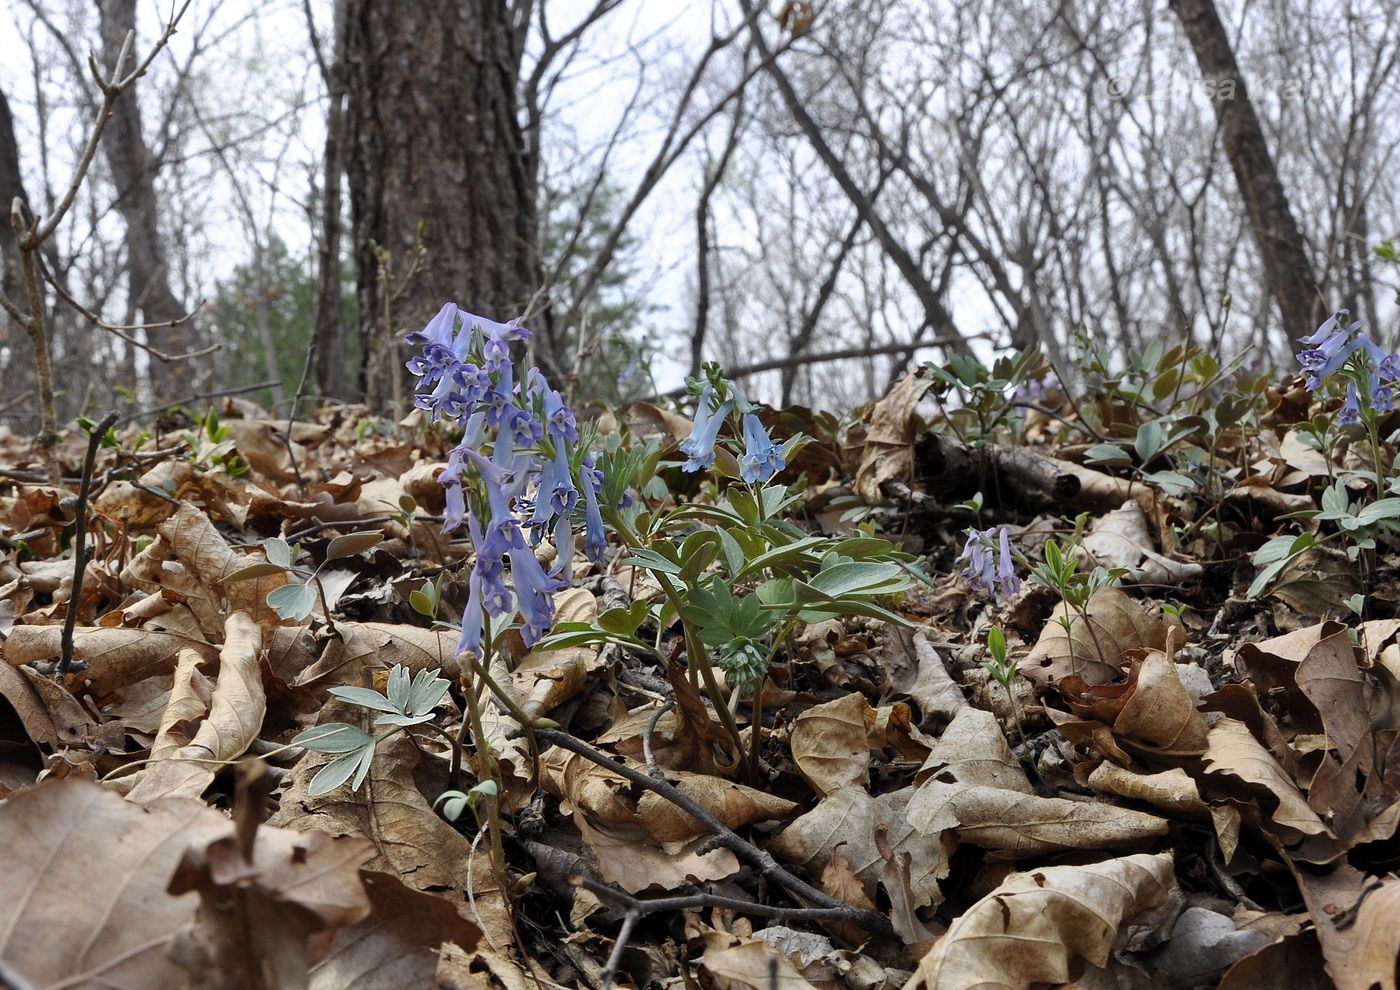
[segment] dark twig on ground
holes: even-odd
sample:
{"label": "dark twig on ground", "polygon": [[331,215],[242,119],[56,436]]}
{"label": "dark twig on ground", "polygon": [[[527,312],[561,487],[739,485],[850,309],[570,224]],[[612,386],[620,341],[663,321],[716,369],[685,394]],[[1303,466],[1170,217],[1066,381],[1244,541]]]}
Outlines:
{"label": "dark twig on ground", "polygon": [[832,897],[806,883],[779,864],[770,854],[744,839],[716,818],[708,811],[668,782],[660,780],[610,757],[566,732],[553,729],[531,729],[537,739],[558,745],[659,795],[684,810],[714,834],[713,846],[726,848],[795,897],[825,910],[824,920],[851,923],[873,933],[893,937],[895,933],[888,919],[874,912],[856,908]]}
{"label": "dark twig on ground", "polygon": [[116,421],[117,412],[110,412],[92,429],[84,462],[78,499],[75,511],[74,534],[72,542],[74,557],[74,567],[71,590],[61,640],[61,658],[55,677],[61,680],[68,672],[72,664],[74,635],[78,612],[81,606],[81,597],[84,575],[88,560],[86,540],[87,511],[92,485],[92,477],[97,453],[103,438]]}

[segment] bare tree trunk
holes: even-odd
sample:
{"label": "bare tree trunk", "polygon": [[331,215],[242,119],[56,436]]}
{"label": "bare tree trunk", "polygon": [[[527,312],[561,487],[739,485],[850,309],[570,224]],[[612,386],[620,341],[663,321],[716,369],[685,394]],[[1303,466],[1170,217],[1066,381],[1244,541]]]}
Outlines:
{"label": "bare tree trunk", "polygon": [[[154,182],[159,163],[153,159],[144,139],[137,87],[133,87],[125,99],[117,102],[102,137],[102,145],[117,193],[116,205],[127,227],[127,259],[137,306],[145,323],[181,320],[188,312],[171,287],[169,257],[159,231],[157,197]],[[104,67],[109,75],[113,72],[125,38],[136,27],[136,0],[102,0],[100,7],[100,27]],[[170,355],[184,350],[191,334],[189,322],[175,327],[151,328],[146,331],[149,345]],[[178,364],[152,360],[149,370],[152,389],[157,395],[168,394],[184,371]]]}
{"label": "bare tree trunk", "polygon": [[1257,114],[1250,99],[1229,38],[1213,0],[1170,0],[1170,6],[1180,21],[1211,95],[1227,159],[1233,169],[1261,258],[1267,288],[1279,307],[1286,335],[1293,338],[1311,331],[1323,316],[1324,302],[1320,297],[1319,284],[1293,216]]}
{"label": "bare tree trunk", "polygon": [[[491,318],[509,318],[524,311],[536,282],[536,189],[517,111],[518,87],[526,21],[507,0],[443,3],[434,0],[347,0],[346,54],[348,166],[358,279],[366,400],[381,409],[403,392],[402,331],[418,328],[447,300]],[[421,271],[411,273],[420,242],[423,250]]]}
{"label": "bare tree trunk", "polygon": [[[341,302],[342,183],[345,171],[345,41],[347,21],[346,0],[336,0],[334,6],[332,47],[329,59],[322,59],[319,44],[316,48],[327,90],[328,100],[323,165],[323,182],[314,305],[315,383],[321,395],[339,398],[349,398],[344,325]],[[309,26],[314,36],[314,23]]]}
{"label": "bare tree trunk", "polygon": [[[17,199],[28,202],[23,185],[11,112],[5,94],[0,90],[0,292],[9,306],[20,307],[25,294],[21,271],[21,260],[17,234],[10,221],[12,203]],[[36,379],[33,359],[28,359],[29,346],[24,327],[7,312],[0,316],[0,346],[9,353],[1,368],[6,392],[0,403],[7,403],[13,397],[21,397],[35,389]],[[23,414],[34,407],[30,401],[12,409],[6,408],[7,416],[38,422],[38,416],[28,417]]]}

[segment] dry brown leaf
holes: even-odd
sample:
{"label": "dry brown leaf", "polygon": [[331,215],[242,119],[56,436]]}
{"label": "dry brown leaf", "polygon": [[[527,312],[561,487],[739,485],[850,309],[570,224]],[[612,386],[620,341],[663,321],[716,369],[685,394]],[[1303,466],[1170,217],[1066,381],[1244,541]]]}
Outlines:
{"label": "dry brown leaf", "polygon": [[631,893],[653,890],[671,891],[684,886],[724,879],[738,873],[739,861],[733,852],[725,848],[707,849],[711,842],[708,834],[685,841],[661,844],[654,841],[639,825],[611,825],[591,821],[586,814],[574,814],[573,820],[581,836],[595,855],[601,877]]}
{"label": "dry brown leaf", "polygon": [[1400,910],[1400,881],[1370,877],[1344,861],[1323,874],[1298,866],[1285,856],[1303,896],[1318,935],[1327,973],[1331,976],[1337,990],[1395,990],[1400,968],[1400,929],[1395,923],[1396,910]]}
{"label": "dry brown leaf", "polygon": [[884,497],[881,487],[882,483],[893,478],[910,478],[913,474],[913,445],[916,438],[915,408],[935,381],[920,367],[903,377],[884,398],[875,403],[868,417],[868,429],[855,483],[857,494],[868,504],[879,503]]}
{"label": "dry brown leaf", "polygon": [[[170,674],[175,668],[179,651],[187,647],[197,650],[207,660],[213,660],[218,654],[217,647],[190,637],[150,630],[99,627],[76,629],[74,641],[74,656],[88,665],[84,673],[94,694],[105,695],[150,677]],[[5,661],[13,666],[57,660],[60,654],[61,626],[15,626],[2,645]]]}
{"label": "dry brown leaf", "polygon": [[[154,760],[143,769],[127,796],[140,804],[171,795],[197,797],[212,782],[221,762],[231,761],[244,753],[258,735],[267,708],[259,661],[262,637],[261,627],[244,612],[234,612],[226,620],[224,645],[220,652],[219,673],[210,699],[208,712],[189,744],[151,754]],[[189,717],[195,699],[191,690],[181,690],[178,694],[172,691],[171,704],[177,706],[169,722],[162,725],[167,730],[179,720]],[[188,669],[192,674],[194,651],[185,651],[181,657],[190,661]]]}
{"label": "dry brown leaf", "polygon": [[191,972],[193,985],[204,990],[240,990],[250,986],[306,987],[310,963],[334,929],[359,922],[370,913],[370,903],[360,879],[359,867],[374,854],[371,844],[359,838],[333,838],[324,833],[266,829],[257,832],[250,861],[246,859],[234,834],[187,846],[167,889],[173,895],[196,891],[201,899],[195,918],[170,947],[171,955]]}
{"label": "dry brown leaf", "polygon": [[1265,809],[1276,824],[1292,833],[1307,836],[1326,834],[1327,829],[1300,793],[1299,789],[1269,752],[1251,733],[1245,723],[1229,718],[1223,718],[1210,727],[1205,759],[1207,777],[1228,777],[1238,782],[1237,786],[1248,794],[1266,796],[1271,807]]}
{"label": "dry brown leaf", "polygon": [[[770,841],[767,848],[775,855],[818,872],[837,854],[847,859],[866,887],[867,896],[873,895],[876,884],[882,882],[887,859],[880,850],[882,842],[894,857],[908,856],[911,867],[906,882],[918,908],[937,904],[943,898],[937,882],[948,874],[948,850],[939,836],[922,834],[913,828],[905,815],[913,787],[875,797],[858,788],[848,788],[824,798],[811,811],[798,818]],[[876,831],[884,830],[884,838],[877,843]]]}
{"label": "dry brown leaf", "polygon": [[1133,846],[1167,834],[1170,822],[1160,817],[1104,803],[1040,797],[997,788],[944,783],[935,779],[920,786],[910,804],[910,822],[920,831],[934,835],[951,829],[961,841],[996,851],[1007,858],[1021,858],[1071,849],[1109,849]]}
{"label": "dry brown leaf", "polygon": [[395,990],[431,986],[438,966],[440,947],[447,943],[467,952],[475,949],[480,938],[479,929],[464,920],[445,898],[406,887],[396,876],[380,872],[366,872],[361,875],[371,906],[371,914],[357,924],[338,929],[327,953],[311,970],[309,990]]}
{"label": "dry brown leaf", "polygon": [[1156,552],[1146,516],[1141,506],[1135,500],[1128,500],[1121,507],[1099,517],[1079,545],[1079,549],[1090,561],[1090,570],[1096,564],[1112,569],[1120,568],[1129,572],[1131,580],[1147,584],[1172,586],[1202,579],[1205,570],[1200,564],[1177,561]]}
{"label": "dry brown leaf", "polygon": [[[1034,790],[1007,743],[999,723],[992,713],[969,706],[960,711],[934,744],[916,776],[916,783],[921,784],[933,779],[946,784],[994,787],[1031,795]],[[919,804],[917,796],[911,807]]]}
{"label": "dry brown leaf", "polygon": [[[545,715],[580,692],[587,683],[588,674],[597,667],[597,649],[592,647],[579,647],[541,653],[529,653],[519,660],[511,676],[515,694],[523,711],[533,715]],[[575,587],[556,595],[556,622],[594,622],[598,613],[596,597],[586,589]]]}
{"label": "dry brown leaf", "polygon": [[1167,899],[1175,883],[1171,854],[1141,854],[1088,865],[1060,866],[1014,874],[957,918],[920,963],[904,990],[962,990],[969,987],[1028,988],[1037,984],[1063,984],[1078,978],[1086,963],[1104,968],[1126,922]]}
{"label": "dry brown leaf", "polygon": [[806,978],[790,958],[763,940],[741,938],[730,933],[711,930],[704,934],[705,951],[698,961],[714,990],[818,990]]}
{"label": "dry brown leaf", "polygon": [[229,830],[229,819],[198,801],[178,797],[142,808],[95,784],[75,779],[53,779],[0,803],[0,848],[5,849],[6,867],[0,871],[0,957],[35,986],[52,986],[68,980],[71,986],[165,987],[183,985],[186,972],[165,954],[167,945],[194,914],[196,898],[169,896],[165,888],[187,844],[215,839]]}
{"label": "dry brown leaf", "polygon": [[[733,830],[756,822],[788,818],[798,807],[795,803],[760,790],[712,776],[683,773],[671,781],[676,788]],[[640,824],[654,840],[663,844],[685,841],[707,832],[706,828],[689,814],[659,794],[648,791],[637,800],[637,810]]]}
{"label": "dry brown leaf", "polygon": [[1096,719],[1110,726],[1117,742],[1132,745],[1156,755],[1189,756],[1202,754],[1206,744],[1206,723],[1195,707],[1195,700],[1182,683],[1175,664],[1160,650],[1130,652],[1131,662],[1127,681],[1119,684],[1089,685],[1081,678],[1071,675],[1060,682],[1060,691],[1076,715],[1086,719]]}
{"label": "dry brown leaf", "polygon": [[928,631],[921,628],[910,633],[905,630],[894,630],[894,635],[902,645],[902,649],[890,649],[885,664],[894,692],[907,697],[917,706],[921,726],[928,730],[934,721],[947,723],[968,703],[961,688],[949,672]]}
{"label": "dry brown leaf", "polygon": [[1097,791],[1144,802],[1174,816],[1197,819],[1208,817],[1210,812],[1200,795],[1194,780],[1180,767],[1157,773],[1138,773],[1105,761],[1094,769],[1087,779],[1088,786]]}
{"label": "dry brown leaf", "polygon": [[870,735],[875,723],[875,711],[861,694],[852,693],[843,698],[810,708],[798,717],[791,730],[790,746],[793,759],[804,779],[823,797],[847,787],[867,788],[869,783]]}
{"label": "dry brown leaf", "polygon": [[[1036,644],[1020,665],[1021,672],[1040,685],[1057,682],[1071,675],[1081,676],[1088,684],[1101,684],[1116,678],[1123,653],[1135,649],[1166,649],[1169,629],[1175,628],[1178,642],[1183,638],[1174,617],[1169,621],[1160,611],[1150,612],[1118,588],[1106,588],[1094,594],[1086,605],[1087,621],[1065,603],[1058,605],[1053,616],[1046,624]],[[1071,624],[1067,632],[1060,618],[1068,618]]]}

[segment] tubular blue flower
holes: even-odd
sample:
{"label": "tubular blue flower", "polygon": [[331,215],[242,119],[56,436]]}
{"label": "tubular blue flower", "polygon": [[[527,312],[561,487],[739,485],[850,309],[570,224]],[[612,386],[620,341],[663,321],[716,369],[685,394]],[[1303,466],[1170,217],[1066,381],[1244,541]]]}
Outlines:
{"label": "tubular blue flower", "polygon": [[1015,560],[1009,542],[1009,533],[1006,527],[1001,527],[999,535],[999,549],[1000,557],[997,570],[997,581],[1002,594],[1007,597],[1013,596],[1019,592],[1021,587],[1021,581],[1015,570]]}
{"label": "tubular blue flower", "polygon": [[1354,383],[1349,383],[1345,402],[1337,415],[1337,422],[1341,425],[1352,425],[1360,422],[1360,410],[1359,397]]}
{"label": "tubular blue flower", "polygon": [[963,572],[975,592],[992,597],[1001,596],[1010,597],[1020,591],[1021,581],[1016,572],[1015,558],[1011,548],[1009,532],[1006,527],[993,527],[982,531],[969,528],[967,541],[957,562],[968,562]]}
{"label": "tubular blue flower", "polygon": [[580,473],[580,484],[583,491],[585,506],[585,537],[584,546],[586,555],[595,562],[601,562],[604,558],[606,547],[606,539],[597,496],[602,484],[602,474],[595,466],[594,457],[585,457],[582,462]]}
{"label": "tubular blue flower", "polygon": [[781,447],[773,443],[757,416],[751,412],[742,417],[742,426],[746,450],[740,459],[742,479],[751,484],[768,481],[785,467],[785,458]]}
{"label": "tubular blue flower", "polygon": [[563,580],[567,582],[571,576],[571,568],[575,550],[575,533],[571,522],[566,515],[562,514],[556,517],[554,532],[554,542],[556,553],[555,563],[551,569],[551,574],[562,576]]}
{"label": "tubular blue flower", "polygon": [[531,647],[547,634],[553,623],[554,611],[553,592],[565,586],[563,582],[550,578],[530,549],[524,545],[511,548],[509,554],[512,580],[515,586],[517,603],[523,623],[521,634],[526,646]]}
{"label": "tubular blue flower", "polygon": [[460,635],[457,647],[457,654],[468,653],[480,656],[484,617],[482,601],[482,582],[475,565],[469,578],[469,592],[468,599],[463,615]]}
{"label": "tubular blue flower", "polygon": [[1351,320],[1349,310],[1339,310],[1312,334],[1298,340],[1306,348],[1296,355],[1302,369],[1306,374],[1305,387],[1310,391],[1318,388],[1326,379],[1340,370],[1354,353],[1364,348],[1374,361],[1379,363],[1383,356],[1377,346],[1365,333],[1365,320]]}
{"label": "tubular blue flower", "polygon": [[714,462],[714,446],[721,428],[732,407],[732,402],[725,402],[715,409],[711,409],[714,396],[712,387],[706,383],[699,397],[691,435],[679,444],[679,450],[688,457],[681,470],[691,472],[708,469]]}

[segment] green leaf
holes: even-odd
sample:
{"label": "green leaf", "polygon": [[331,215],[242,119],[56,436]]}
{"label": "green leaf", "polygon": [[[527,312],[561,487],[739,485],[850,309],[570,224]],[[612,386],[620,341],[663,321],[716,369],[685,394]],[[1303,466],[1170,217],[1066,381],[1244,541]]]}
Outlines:
{"label": "green leaf", "polygon": [[1384,498],[1373,502],[1362,508],[1356,517],[1361,526],[1369,526],[1381,521],[1400,517],[1400,499],[1394,498]]}
{"label": "green leaf", "polygon": [[1114,444],[1106,443],[1100,443],[1092,446],[1084,454],[1085,464],[1116,466],[1130,466],[1133,462],[1122,448]]}
{"label": "green leaf", "polygon": [[403,712],[407,711],[411,681],[408,669],[401,664],[396,664],[390,672],[387,684],[387,697],[394,711]]}
{"label": "green leaf", "polygon": [[1160,421],[1150,420],[1139,425],[1134,444],[1134,449],[1141,463],[1145,464],[1155,458],[1164,446],[1165,432]]}
{"label": "green leaf", "polygon": [[286,568],[270,561],[260,561],[240,568],[223,578],[221,584],[228,585],[272,575],[285,573]]}
{"label": "green leaf", "polygon": [[890,594],[907,589],[912,585],[904,571],[893,563],[864,561],[838,564],[824,569],[806,582],[809,586],[827,596],[834,598],[855,594],[874,595]]}
{"label": "green leaf", "polygon": [[372,742],[372,737],[357,726],[339,722],[332,722],[308,728],[293,738],[290,744],[304,747],[313,751],[330,754],[346,753],[358,750]]}
{"label": "green leaf", "polygon": [[816,562],[812,552],[818,547],[822,547],[829,541],[824,537],[809,536],[790,544],[773,548],[752,558],[733,576],[736,581],[764,570],[805,561]]}
{"label": "green leaf", "polygon": [[431,713],[442,701],[450,686],[450,681],[439,676],[440,670],[421,670],[414,677],[408,693],[407,703],[403,710],[413,714]]}
{"label": "green leaf", "polygon": [[285,569],[290,568],[293,563],[293,555],[291,546],[284,540],[274,537],[264,542],[264,550],[268,561]]}
{"label": "green leaf", "polygon": [[648,603],[639,599],[626,608],[617,607],[606,610],[598,616],[597,625],[607,632],[630,636],[634,636],[639,628],[647,619],[649,612]]}
{"label": "green leaf", "polygon": [[352,556],[371,548],[383,540],[383,533],[379,531],[368,531],[366,532],[344,535],[333,538],[328,545],[325,558],[327,562]]}
{"label": "green leaf", "polygon": [[731,575],[737,575],[744,566],[746,557],[743,549],[727,527],[720,526],[714,531],[717,533],[726,564]]}
{"label": "green leaf", "polygon": [[681,571],[680,565],[657,552],[646,548],[634,548],[629,551],[627,562],[645,569],[673,575],[679,575]]}
{"label": "green leaf", "polygon": [[313,588],[306,584],[289,583],[268,593],[266,600],[269,607],[273,608],[282,619],[290,621],[299,621],[308,617],[316,604],[316,594]]}
{"label": "green leaf", "polygon": [[353,776],[352,790],[358,789],[367,775],[374,753],[374,744],[372,739],[368,746],[356,751],[348,752],[326,764],[312,779],[308,787],[308,797],[317,797],[329,793],[343,784]]}
{"label": "green leaf", "polygon": [[339,699],[358,706],[375,711],[384,712],[402,712],[402,707],[380,693],[371,689],[357,686],[338,686],[330,688],[328,693]]}

